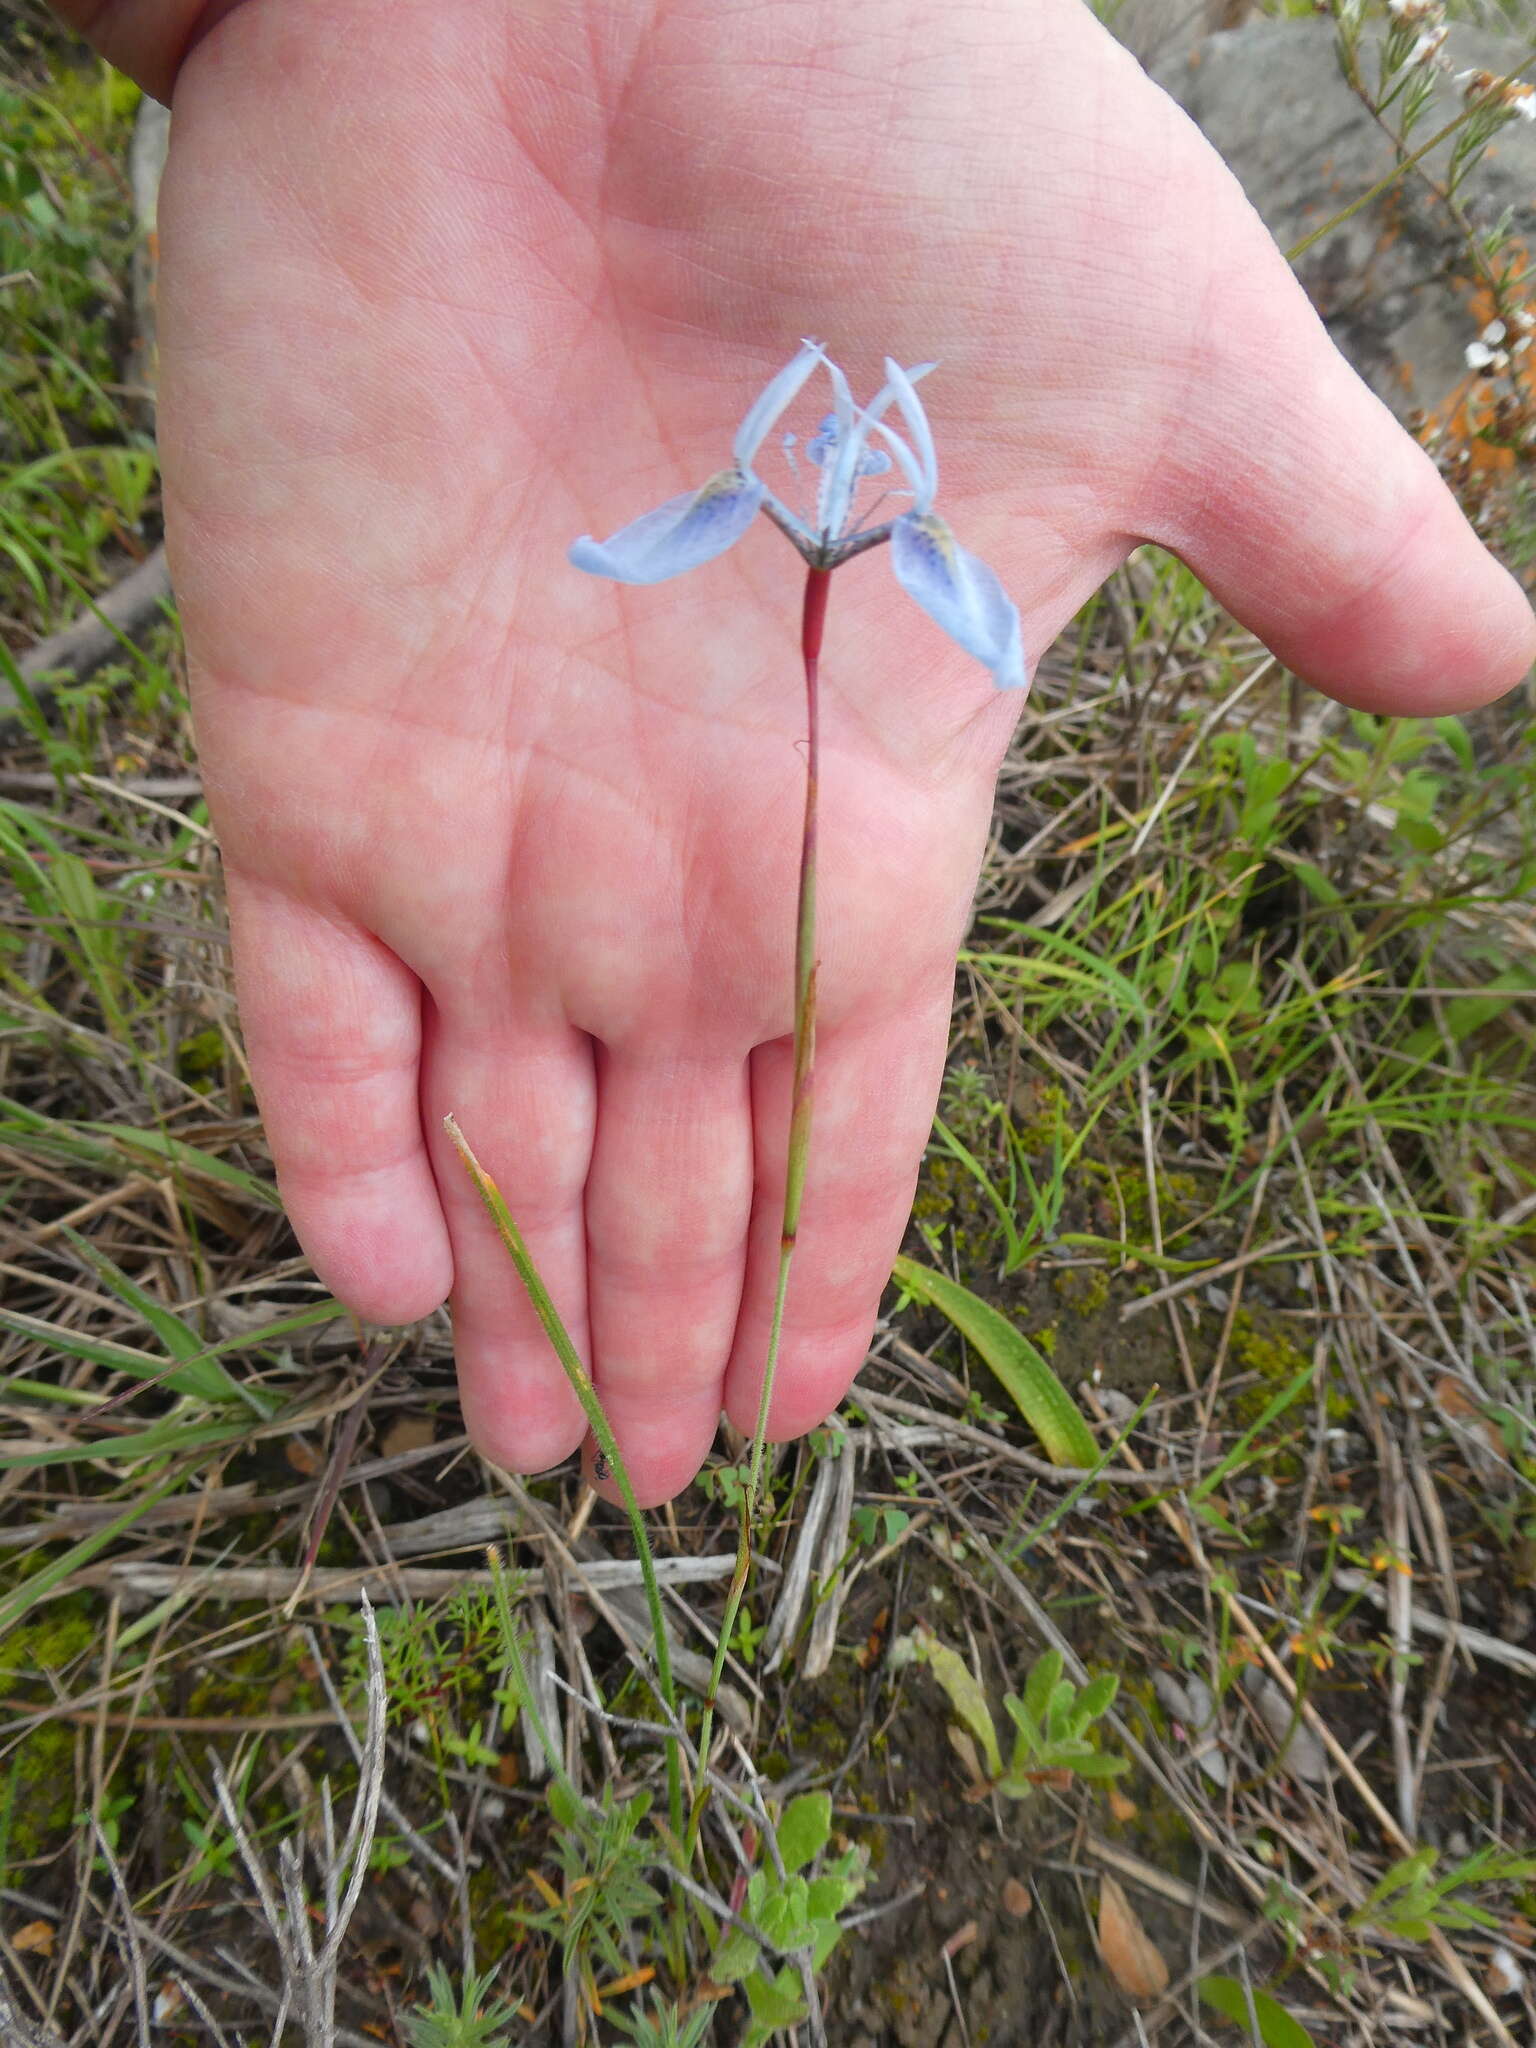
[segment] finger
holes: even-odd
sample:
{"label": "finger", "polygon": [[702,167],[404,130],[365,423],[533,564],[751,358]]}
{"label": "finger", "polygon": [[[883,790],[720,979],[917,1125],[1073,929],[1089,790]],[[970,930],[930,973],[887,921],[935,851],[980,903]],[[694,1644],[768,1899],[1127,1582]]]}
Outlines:
{"label": "finger", "polygon": [[595,1102],[590,1041],[563,1025],[523,1028],[509,1017],[489,1029],[479,1020],[428,1007],[422,1095],[438,1183],[452,1239],[454,1266],[452,1304],[457,1371],[465,1425],[482,1455],[507,1470],[532,1473],[562,1462],[580,1445],[585,1427],[583,1413],[503,1245],[441,1125],[451,1111],[482,1166],[495,1179],[578,1354],[589,1360],[583,1190],[592,1145]]}
{"label": "finger", "polygon": [[641,1504],[664,1502],[687,1485],[703,1461],[718,1427],[725,1371],[740,1307],[752,1197],[752,1112],[747,1065],[604,1052],[600,1054],[597,1135],[587,1192],[590,1311],[597,1389]]}
{"label": "finger", "polygon": [[321,1280],[363,1319],[383,1324],[407,1323],[432,1312],[447,1296],[452,1271],[448,1236],[421,1130],[418,1094],[422,995],[416,977],[374,936],[233,870],[227,883],[240,1011],[253,1077],[288,1215]]}
{"label": "finger", "polygon": [[1153,518],[1147,531],[1182,555],[1222,601],[1296,672],[1360,709],[1415,715],[1450,712],[1489,701],[1517,682],[1536,653],[1536,622],[1517,584],[1483,547],[1430,460],[1340,357],[1278,251],[1245,207],[1210,304],[1183,420],[1176,422],[1157,489],[1175,516]]}
{"label": "finger", "polygon": [[[818,1041],[810,1161],[789,1285],[768,1433],[777,1441],[815,1427],[837,1406],[864,1360],[883,1291],[906,1226],[943,1065],[950,1000],[948,985],[910,1013],[861,1029],[847,1028]],[[793,1059],[792,1046],[780,1041],[753,1054],[752,1087],[757,1172],[743,1303],[726,1382],[726,1410],[738,1430],[755,1429],[778,1269]]]}

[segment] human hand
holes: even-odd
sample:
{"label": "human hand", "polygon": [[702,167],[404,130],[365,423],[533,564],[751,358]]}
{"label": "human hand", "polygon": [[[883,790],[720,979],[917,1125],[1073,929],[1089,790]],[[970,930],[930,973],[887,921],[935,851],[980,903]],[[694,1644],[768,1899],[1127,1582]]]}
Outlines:
{"label": "human hand", "polygon": [[[620,592],[566,567],[572,537],[603,533],[724,466],[739,412],[805,333],[821,336],[869,390],[881,355],[942,360],[925,388],[956,528],[1010,588],[1036,654],[1139,539],[1174,547],[1287,664],[1350,702],[1403,713],[1451,710],[1497,695],[1531,658],[1532,618],[1416,449],[1344,366],[1220,162],[1075,0],[932,10],[909,0],[505,7],[451,0],[245,0],[213,26],[182,67],[162,212],[162,432],[172,555],[194,671],[199,746],[224,852],[248,1049],[289,1213],[322,1278],[368,1319],[409,1321],[452,1292],[464,1414],[483,1451],[516,1470],[547,1466],[581,1442],[581,1416],[439,1126],[450,1109],[504,1192],[595,1376],[642,1502],[675,1493],[706,1454],[721,1409],[752,1424],[776,1258],[787,1114],[793,916],[803,771],[797,561],[768,527],[680,583]],[[818,1119],[771,1428],[788,1436],[820,1420],[856,1371],[905,1221],[941,1070],[954,963],[1016,705],[895,593],[887,564],[870,559],[837,574],[824,657]]]}

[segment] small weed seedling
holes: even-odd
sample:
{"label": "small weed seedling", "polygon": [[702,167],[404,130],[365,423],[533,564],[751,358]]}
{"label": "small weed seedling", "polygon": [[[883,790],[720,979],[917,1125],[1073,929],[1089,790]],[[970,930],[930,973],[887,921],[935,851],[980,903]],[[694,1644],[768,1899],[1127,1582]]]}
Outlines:
{"label": "small weed seedling", "polygon": [[[985,1784],[1008,1797],[1023,1799],[1062,1774],[1095,1780],[1119,1775],[1129,1767],[1127,1759],[1102,1752],[1090,1738],[1090,1730],[1112,1707],[1119,1681],[1109,1673],[1078,1687],[1064,1675],[1064,1659],[1055,1648],[1042,1653],[1032,1668],[1022,1698],[1010,1692],[1003,1703],[1015,1729],[1013,1752],[1006,1764],[984,1691],[960,1655],[923,1628],[892,1646],[892,1662],[920,1661],[928,1664],[974,1744],[979,1763],[985,1766]],[[964,1760],[969,1761],[970,1742],[955,1743]]]}

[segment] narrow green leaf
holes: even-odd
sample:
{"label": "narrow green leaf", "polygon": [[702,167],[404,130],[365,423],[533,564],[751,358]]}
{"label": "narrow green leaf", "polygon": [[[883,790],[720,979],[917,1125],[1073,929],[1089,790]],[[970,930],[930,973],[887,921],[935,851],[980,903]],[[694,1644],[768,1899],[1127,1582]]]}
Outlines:
{"label": "narrow green leaf", "polygon": [[1315,1366],[1310,1361],[1266,1404],[1262,1412],[1214,1468],[1206,1475],[1188,1496],[1194,1505],[1203,1502],[1231,1471],[1243,1463],[1254,1440],[1310,1387],[1315,1375]]}
{"label": "narrow green leaf", "polygon": [[1476,763],[1471,741],[1465,726],[1459,718],[1447,715],[1432,719],[1430,723],[1437,735],[1452,752],[1463,771],[1469,775],[1475,773]]}
{"label": "narrow green leaf", "polygon": [[1099,1449],[1081,1413],[1043,1355],[998,1310],[946,1276],[903,1255],[895,1261],[894,1278],[912,1296],[939,1310],[980,1354],[1037,1435],[1053,1464],[1084,1469],[1095,1463]]}
{"label": "narrow green leaf", "polygon": [[1062,1678],[1064,1663],[1061,1651],[1050,1647],[1037,1658],[1026,1682],[1023,1703],[1032,1722],[1041,1729],[1047,1726],[1050,1701]]}
{"label": "narrow green leaf", "polygon": [[1226,1975],[1210,1975],[1200,1981],[1199,1990],[1203,2001],[1223,2017],[1248,2031],[1255,2022],[1265,2048],[1316,2048],[1311,2034],[1269,1994],[1256,1988],[1252,1989],[1252,2019],[1249,2012],[1248,1995],[1239,1979]]}
{"label": "narrow green leaf", "polygon": [[1050,1739],[1061,1739],[1069,1732],[1068,1719],[1076,1694],[1076,1687],[1071,1681],[1063,1679],[1052,1689],[1045,1717],[1045,1725]]}
{"label": "narrow green leaf", "polygon": [[1118,1692],[1118,1678],[1113,1674],[1104,1674],[1086,1683],[1078,1697],[1077,1712],[1084,1726],[1090,1725],[1108,1711]]}
{"label": "narrow green leaf", "polygon": [[218,1360],[206,1358],[204,1339],[178,1316],[161,1305],[79,1232],[63,1225],[62,1233],[102,1282],[120,1300],[143,1317],[172,1358],[180,1362],[176,1371],[166,1373],[161,1384],[215,1406],[244,1401],[244,1391]]}
{"label": "narrow green leaf", "polygon": [[995,1779],[1003,1773],[1003,1762],[996,1734],[984,1692],[968,1666],[958,1653],[927,1632],[919,1632],[915,1639],[918,1656],[929,1665],[956,1713],[981,1744],[989,1775]]}
{"label": "narrow green leaf", "polygon": [[1091,1750],[1085,1755],[1068,1759],[1065,1766],[1084,1779],[1104,1779],[1122,1774],[1130,1768],[1130,1762],[1128,1758]]}
{"label": "narrow green leaf", "polygon": [[249,1436],[256,1424],[250,1416],[232,1422],[197,1424],[167,1421],[139,1431],[66,1444],[39,1451],[12,1451],[0,1441],[0,1468],[34,1469],[76,1463],[136,1462],[143,1459],[237,1443]]}
{"label": "narrow green leaf", "polygon": [[276,1186],[198,1147],[155,1130],[102,1122],[85,1124],[81,1128],[101,1135],[119,1150],[178,1166],[220,1183],[267,1209],[278,1210],[282,1205]]}
{"label": "narrow green leaf", "polygon": [[58,1156],[117,1170],[126,1158],[133,1164],[169,1164],[218,1183],[272,1211],[282,1208],[276,1187],[196,1146],[158,1131],[107,1122],[74,1123],[51,1117],[9,1097],[0,1094],[0,1135],[32,1138]]}
{"label": "narrow green leaf", "polygon": [[1344,900],[1342,894],[1321,869],[1311,862],[1296,860],[1291,863],[1292,870],[1314,901],[1326,908],[1338,907]]}
{"label": "narrow green leaf", "polygon": [[110,1523],[82,1538],[25,1580],[0,1602],[0,1638],[14,1628],[35,1605],[65,1583],[76,1570],[89,1562],[128,1529],[151,1507],[171,1493],[182,1481],[180,1473],[173,1473],[132,1503]]}

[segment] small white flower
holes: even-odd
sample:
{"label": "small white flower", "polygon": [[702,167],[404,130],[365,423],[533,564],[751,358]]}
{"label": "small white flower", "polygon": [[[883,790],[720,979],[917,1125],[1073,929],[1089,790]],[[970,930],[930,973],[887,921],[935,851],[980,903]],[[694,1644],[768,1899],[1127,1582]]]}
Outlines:
{"label": "small white flower", "polygon": [[1536,122],[1536,88],[1522,81],[1509,90],[1505,98],[1505,104],[1516,114],[1527,121]]}
{"label": "small white flower", "polygon": [[1464,354],[1467,367],[1474,370],[1481,370],[1491,367],[1494,361],[1494,351],[1482,341],[1476,341],[1467,345]]}
{"label": "small white flower", "polygon": [[1438,26],[1428,29],[1419,35],[1408,55],[1407,62],[1409,66],[1423,65],[1432,61],[1447,40],[1449,33],[1448,25],[1442,22]]}
{"label": "small white flower", "polygon": [[1526,306],[1515,310],[1513,317],[1516,325],[1527,331],[1536,330],[1536,313]]}
{"label": "small white flower", "polygon": [[1397,20],[1410,23],[1437,21],[1441,18],[1443,0],[1388,0],[1388,12]]}
{"label": "small white flower", "polygon": [[1481,338],[1483,342],[1491,346],[1496,346],[1505,340],[1507,332],[1505,324],[1501,319],[1495,318],[1486,325],[1482,332]]}

